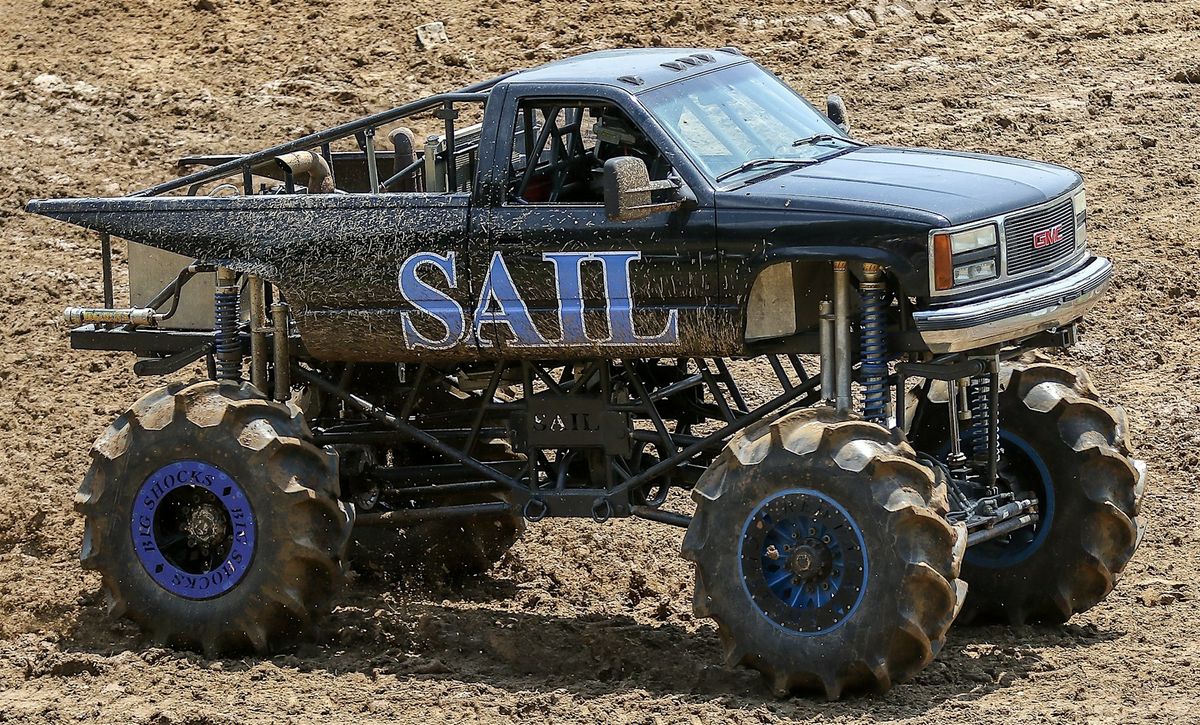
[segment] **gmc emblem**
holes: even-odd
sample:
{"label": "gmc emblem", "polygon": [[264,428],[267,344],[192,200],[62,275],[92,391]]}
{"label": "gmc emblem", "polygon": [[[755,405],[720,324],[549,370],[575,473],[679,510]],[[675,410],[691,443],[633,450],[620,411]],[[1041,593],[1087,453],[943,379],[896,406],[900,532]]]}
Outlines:
{"label": "gmc emblem", "polygon": [[1033,249],[1040,249],[1059,242],[1062,238],[1063,225],[1059,224],[1055,226],[1041,231],[1033,233]]}

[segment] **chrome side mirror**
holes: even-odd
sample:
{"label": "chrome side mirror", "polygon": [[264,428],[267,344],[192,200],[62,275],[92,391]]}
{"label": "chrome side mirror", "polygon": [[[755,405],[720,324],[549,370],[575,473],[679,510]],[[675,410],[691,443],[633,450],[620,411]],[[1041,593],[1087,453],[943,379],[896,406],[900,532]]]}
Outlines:
{"label": "chrome side mirror", "polygon": [[840,95],[832,94],[827,97],[827,117],[844,132],[850,134],[850,125],[848,120],[848,116],[845,104]]}
{"label": "chrome side mirror", "polygon": [[624,156],[608,159],[603,165],[603,187],[606,216],[611,221],[631,221],[645,218],[655,213],[677,211],[683,206],[683,197],[677,193],[676,198],[664,203],[652,203],[652,191],[678,191],[682,188],[679,182],[673,180],[651,181],[645,162],[637,157]]}

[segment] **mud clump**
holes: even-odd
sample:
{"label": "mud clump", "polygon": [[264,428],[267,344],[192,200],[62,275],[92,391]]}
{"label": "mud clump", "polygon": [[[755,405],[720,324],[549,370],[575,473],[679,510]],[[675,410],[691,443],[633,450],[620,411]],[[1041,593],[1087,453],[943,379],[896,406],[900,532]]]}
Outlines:
{"label": "mud clump", "polygon": [[1200,64],[1191,67],[1178,70],[1170,76],[1170,80],[1180,83],[1200,83]]}

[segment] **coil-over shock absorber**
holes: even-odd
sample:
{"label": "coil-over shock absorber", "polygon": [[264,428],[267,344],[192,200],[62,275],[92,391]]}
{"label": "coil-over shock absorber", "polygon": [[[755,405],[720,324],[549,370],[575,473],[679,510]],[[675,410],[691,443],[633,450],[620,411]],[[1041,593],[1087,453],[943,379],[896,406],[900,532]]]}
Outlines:
{"label": "coil-over shock absorber", "polygon": [[980,462],[980,455],[986,456],[988,443],[988,420],[991,414],[990,397],[990,378],[985,375],[970,377],[967,389],[968,407],[971,413],[970,424],[964,432],[963,440],[966,451],[976,463]]}
{"label": "coil-over shock absorber", "polygon": [[886,334],[887,324],[884,306],[886,287],[880,266],[867,262],[863,267],[863,278],[860,284],[861,310],[860,335],[861,355],[861,377],[864,393],[863,416],[870,421],[886,425],[890,398],[888,382],[888,358]]}
{"label": "coil-over shock absorber", "polygon": [[238,328],[239,322],[239,292],[236,272],[220,266],[216,273],[216,284],[214,294],[214,338],[216,379],[222,380],[240,381],[241,375],[242,351]]}
{"label": "coil-over shock absorber", "polygon": [[964,435],[965,448],[971,459],[972,466],[977,473],[982,476],[989,486],[994,486],[996,481],[996,465],[1000,450],[999,445],[998,374],[994,363],[989,372],[971,377],[967,389],[968,407],[971,415],[970,424]]}

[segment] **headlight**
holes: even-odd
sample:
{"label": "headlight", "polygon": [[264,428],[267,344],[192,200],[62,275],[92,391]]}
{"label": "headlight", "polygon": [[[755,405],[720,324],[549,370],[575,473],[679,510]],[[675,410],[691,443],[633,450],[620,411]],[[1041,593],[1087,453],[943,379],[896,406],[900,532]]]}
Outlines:
{"label": "headlight", "polygon": [[995,246],[997,242],[996,227],[990,224],[985,226],[969,230],[949,234],[951,250],[953,254],[958,254]]}
{"label": "headlight", "polygon": [[965,284],[997,277],[997,265],[995,260],[984,261],[955,266],[953,273],[953,281],[955,285]]}
{"label": "headlight", "polygon": [[999,269],[999,252],[997,228],[993,223],[973,228],[954,232],[935,232],[933,236],[933,260],[935,289],[939,291],[996,277]]}
{"label": "headlight", "polygon": [[1086,229],[1087,207],[1085,191],[1081,188],[1077,193],[1072,196],[1072,203],[1075,221],[1075,234],[1076,248],[1079,249],[1086,245]]}

